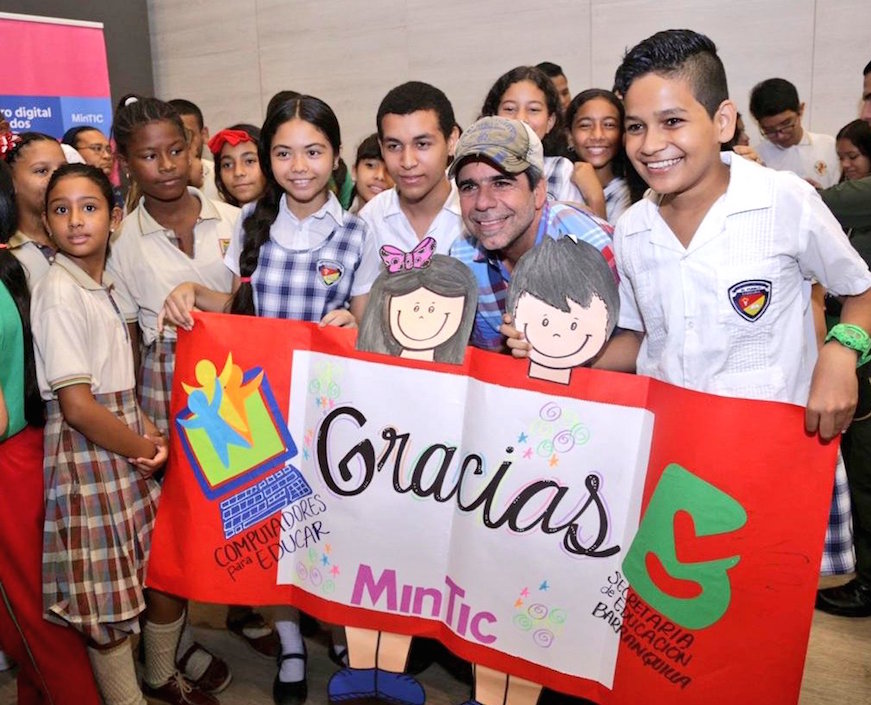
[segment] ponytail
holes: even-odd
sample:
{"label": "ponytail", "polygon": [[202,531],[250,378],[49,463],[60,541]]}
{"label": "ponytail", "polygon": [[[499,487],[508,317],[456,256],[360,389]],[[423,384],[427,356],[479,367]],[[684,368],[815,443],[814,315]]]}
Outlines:
{"label": "ponytail", "polygon": [[239,271],[243,281],[229,302],[229,312],[233,314],[257,315],[254,303],[254,290],[250,279],[257,267],[261,245],[269,240],[271,227],[278,215],[280,202],[284,192],[274,180],[270,180],[262,197],[258,200],[254,209],[243,222],[243,246],[239,261]]}

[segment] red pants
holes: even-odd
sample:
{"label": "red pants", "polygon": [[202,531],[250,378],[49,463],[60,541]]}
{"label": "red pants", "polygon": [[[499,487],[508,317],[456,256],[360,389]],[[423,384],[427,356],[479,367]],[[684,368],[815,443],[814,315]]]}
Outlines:
{"label": "red pants", "polygon": [[42,599],[42,543],[44,512],[43,451],[41,431],[29,427],[0,444],[0,646],[18,665],[18,705],[99,705],[100,701],[82,636],[74,630],[50,623],[43,618]]}

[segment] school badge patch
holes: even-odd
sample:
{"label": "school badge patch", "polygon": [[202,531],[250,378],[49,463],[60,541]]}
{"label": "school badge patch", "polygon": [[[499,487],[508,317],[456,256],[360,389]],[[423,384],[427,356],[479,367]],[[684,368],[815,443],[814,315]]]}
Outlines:
{"label": "school badge patch", "polygon": [[319,260],[317,263],[317,270],[325,286],[329,287],[337,283],[343,275],[344,271],[343,265],[336,261],[332,260]]}
{"label": "school badge patch", "polygon": [[768,307],[771,299],[771,282],[766,280],[747,280],[736,283],[728,289],[730,301],[735,311],[744,319],[751,322],[759,319]]}

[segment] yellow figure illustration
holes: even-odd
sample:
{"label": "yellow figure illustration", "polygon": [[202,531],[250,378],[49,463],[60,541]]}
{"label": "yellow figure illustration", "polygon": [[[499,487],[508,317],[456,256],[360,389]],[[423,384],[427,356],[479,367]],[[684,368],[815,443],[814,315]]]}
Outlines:
{"label": "yellow figure illustration", "polygon": [[221,400],[219,408],[219,416],[233,429],[243,436],[249,443],[253,442],[252,436],[245,407],[245,400],[258,390],[263,376],[262,370],[248,384],[243,384],[243,369],[233,363],[232,354],[229,352],[224,366],[219,376],[215,365],[211,360],[203,359],[196,364],[195,375],[199,387],[182,382],[183,388],[189,397],[194,391],[202,391],[210,404],[216,392],[216,387],[220,384]]}

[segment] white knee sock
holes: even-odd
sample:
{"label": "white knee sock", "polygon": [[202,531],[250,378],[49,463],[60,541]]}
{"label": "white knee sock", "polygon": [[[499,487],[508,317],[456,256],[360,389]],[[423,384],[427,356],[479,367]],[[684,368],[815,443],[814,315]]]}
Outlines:
{"label": "white knee sock", "polygon": [[[295,619],[288,619],[276,620],[275,625],[281,642],[282,654],[304,654],[304,645],[299,626],[299,616],[297,610],[295,615],[290,614],[282,615],[288,617],[295,616]],[[282,661],[279,673],[279,679],[283,682],[296,682],[305,679],[305,660],[295,658]]]}
{"label": "white knee sock", "polygon": [[186,615],[184,614],[174,622],[166,624],[158,624],[146,620],[143,629],[143,637],[145,641],[145,657],[146,663],[145,680],[151,687],[159,687],[168,681],[176,671],[176,653],[180,635],[186,620]]}
{"label": "white knee sock", "polygon": [[87,651],[97,685],[103,700],[108,705],[147,705],[140,688],[137,679],[129,637],[116,647],[106,650],[95,649],[88,646]]}

